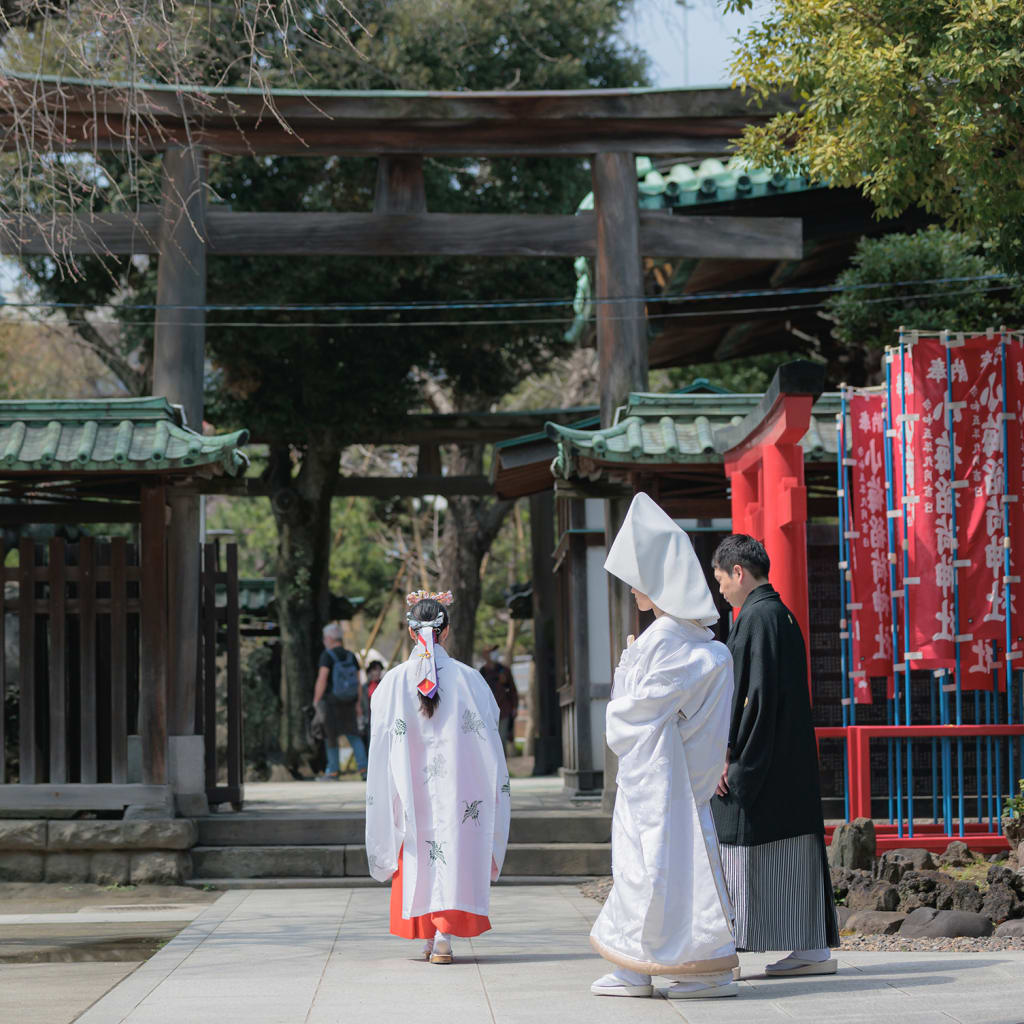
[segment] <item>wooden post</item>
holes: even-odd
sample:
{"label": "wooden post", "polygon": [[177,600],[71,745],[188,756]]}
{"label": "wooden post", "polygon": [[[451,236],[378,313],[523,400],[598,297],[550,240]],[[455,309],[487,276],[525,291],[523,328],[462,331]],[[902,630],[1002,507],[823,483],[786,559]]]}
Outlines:
{"label": "wooden post", "polygon": [[647,389],[648,376],[648,348],[643,297],[643,279],[640,251],[637,182],[634,158],[631,153],[616,152],[595,154],[592,171],[597,229],[596,264],[596,310],[601,418],[602,428],[610,425],[617,407],[623,403],[630,391]]}
{"label": "wooden post", "polygon": [[168,623],[167,606],[167,555],[165,541],[165,486],[159,484],[142,486],[141,491],[140,599],[141,609],[141,654],[139,710],[139,732],[141,737],[143,782],[147,784],[163,784],[167,782],[168,729],[167,686]]}
{"label": "wooden post", "polygon": [[549,490],[530,496],[531,563],[532,567],[534,648],[533,716],[534,736],[534,775],[551,775],[561,763],[560,713],[555,668],[555,580],[552,564],[552,553],[554,549],[554,492]]}
{"label": "wooden post", "polygon": [[378,162],[374,214],[409,214],[424,213],[426,209],[425,186],[423,171],[423,157],[419,155],[401,155],[397,156],[380,156]]}
{"label": "wooden post", "polygon": [[[202,152],[192,147],[171,147],[164,153],[157,302],[154,348],[153,393],[183,407],[190,428],[202,432],[205,316],[206,287],[205,165]],[[171,579],[170,600],[168,686],[170,725],[172,735],[193,734],[198,652],[200,505],[196,496],[172,496],[167,556],[175,569]]]}
{"label": "wooden post", "polygon": [[587,546],[584,531],[586,524],[585,500],[570,498],[569,515],[569,528],[580,532],[570,535],[568,545],[570,602],[573,616],[571,635],[570,664],[575,724],[576,787],[580,790],[592,790],[596,788],[591,719],[591,687],[587,622],[588,618]]}
{"label": "wooden post", "polygon": [[19,544],[18,584],[19,588],[19,784],[33,784],[41,782],[41,755],[37,722],[38,701],[35,658],[36,640],[35,588],[35,545],[30,538],[22,537]]}

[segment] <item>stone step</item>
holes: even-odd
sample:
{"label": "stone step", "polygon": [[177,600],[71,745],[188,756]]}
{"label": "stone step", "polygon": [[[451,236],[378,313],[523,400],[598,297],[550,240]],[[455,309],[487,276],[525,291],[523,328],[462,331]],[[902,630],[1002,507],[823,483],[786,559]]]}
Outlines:
{"label": "stone step", "polygon": [[[217,878],[249,879],[258,878],[355,878],[368,876],[365,847],[361,845],[252,846],[194,847],[191,852],[193,878],[197,880]],[[504,867],[512,876],[592,876],[610,874],[611,844],[593,843],[525,843],[509,845]]]}
{"label": "stone step", "polygon": [[[313,817],[290,815],[242,814],[219,814],[197,819],[200,845],[214,847],[259,846],[362,845],[365,834],[365,818],[359,813]],[[598,811],[557,811],[514,812],[511,822],[510,843],[610,843],[611,816]]]}
{"label": "stone step", "polygon": [[[267,878],[194,878],[186,880],[184,884],[193,888],[225,890],[252,889],[256,890],[279,889],[350,889],[376,888],[382,885],[369,877],[342,877],[332,878],[310,877],[271,877]],[[494,885],[501,886],[528,886],[579,885],[592,880],[592,876],[522,876],[502,875]]]}

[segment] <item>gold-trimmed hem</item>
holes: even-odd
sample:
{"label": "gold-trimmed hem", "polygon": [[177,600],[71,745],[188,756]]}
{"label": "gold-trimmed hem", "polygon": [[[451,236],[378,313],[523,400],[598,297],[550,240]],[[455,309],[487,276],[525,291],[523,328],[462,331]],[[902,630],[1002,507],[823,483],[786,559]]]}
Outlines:
{"label": "gold-trimmed hem", "polygon": [[639,973],[653,975],[700,975],[725,973],[740,965],[735,951],[731,956],[667,965],[637,960],[619,953],[606,947],[591,934],[590,941],[593,948],[601,957],[619,966]]}

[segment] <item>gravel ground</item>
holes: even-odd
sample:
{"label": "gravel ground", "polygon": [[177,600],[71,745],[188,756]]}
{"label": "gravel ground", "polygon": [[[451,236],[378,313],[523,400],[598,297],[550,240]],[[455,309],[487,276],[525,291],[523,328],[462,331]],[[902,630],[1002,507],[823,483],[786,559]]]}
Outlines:
{"label": "gravel ground", "polygon": [[[874,951],[913,952],[962,952],[1024,951],[1024,938],[1015,937],[907,939],[894,935],[867,935],[847,933],[841,935],[841,949],[869,952]],[[583,895],[601,902],[605,900],[613,882],[610,877],[596,878],[580,886]]]}

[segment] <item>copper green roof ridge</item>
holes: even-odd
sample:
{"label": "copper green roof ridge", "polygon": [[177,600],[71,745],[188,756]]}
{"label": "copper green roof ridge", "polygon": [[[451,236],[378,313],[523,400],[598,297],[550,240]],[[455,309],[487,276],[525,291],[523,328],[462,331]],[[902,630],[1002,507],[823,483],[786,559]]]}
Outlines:
{"label": "copper green roof ridge", "polygon": [[63,473],[162,471],[182,474],[203,469],[238,476],[248,465],[248,459],[240,449],[248,441],[249,433],[244,429],[226,434],[206,436],[184,426],[181,410],[160,397],[116,399],[17,401],[0,401],[0,473],[38,472]]}
{"label": "copper green roof ridge", "polygon": [[[580,458],[613,468],[617,465],[677,465],[723,461],[715,439],[715,430],[742,423],[745,415],[755,409],[763,396],[759,394],[631,393],[615,424],[604,429],[582,430],[549,422],[544,430],[556,447],[556,456],[552,466],[553,475],[567,480],[578,474]],[[809,429],[800,442],[808,458],[815,462],[833,461],[836,457],[837,441],[834,419],[841,409],[839,393],[824,393],[814,404]]]}

